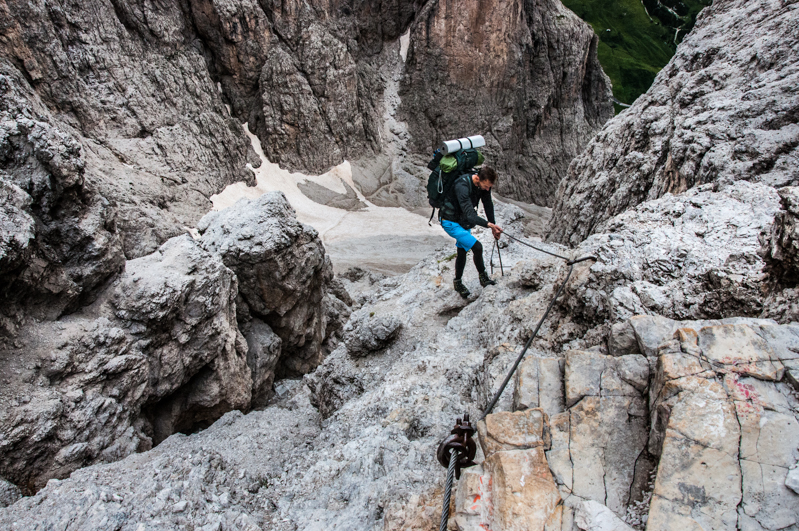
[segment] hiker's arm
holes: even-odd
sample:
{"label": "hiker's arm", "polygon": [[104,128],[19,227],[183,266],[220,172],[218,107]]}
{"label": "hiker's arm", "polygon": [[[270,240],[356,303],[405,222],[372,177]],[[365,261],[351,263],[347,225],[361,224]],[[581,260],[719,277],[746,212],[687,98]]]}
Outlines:
{"label": "hiker's arm", "polygon": [[476,213],[475,208],[472,204],[469,192],[470,183],[463,181],[458,181],[455,188],[456,198],[459,204],[460,208],[469,224],[482,226],[488,228],[488,222]]}
{"label": "hiker's arm", "polygon": [[490,190],[482,194],[481,200],[487,217],[489,222],[488,227],[492,230],[492,234],[495,239],[499,239],[502,232],[501,228],[495,224],[495,217],[493,201]]}
{"label": "hiker's arm", "polygon": [[495,219],[495,215],[493,202],[491,192],[487,191],[482,194],[481,201],[483,205],[487,220],[491,223],[496,223]]}

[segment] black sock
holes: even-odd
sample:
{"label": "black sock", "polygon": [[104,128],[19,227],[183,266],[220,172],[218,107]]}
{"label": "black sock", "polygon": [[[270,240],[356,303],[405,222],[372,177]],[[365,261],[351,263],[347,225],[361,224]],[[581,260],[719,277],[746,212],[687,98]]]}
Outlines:
{"label": "black sock", "polygon": [[478,240],[472,247],[473,256],[473,260],[478,273],[485,273],[485,265],[483,259],[483,248],[480,242]]}
{"label": "black sock", "polygon": [[455,280],[460,280],[462,277],[466,263],[467,251],[457,246],[457,255],[455,263]]}

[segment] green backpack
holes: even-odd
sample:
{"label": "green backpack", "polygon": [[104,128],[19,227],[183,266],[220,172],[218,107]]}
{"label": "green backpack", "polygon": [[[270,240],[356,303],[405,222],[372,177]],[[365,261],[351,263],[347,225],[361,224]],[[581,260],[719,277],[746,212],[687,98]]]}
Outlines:
{"label": "green backpack", "polygon": [[428,201],[433,209],[428,223],[431,224],[436,208],[440,209],[444,204],[457,177],[482,164],[484,160],[482,153],[476,149],[471,148],[462,150],[443,156],[440,150],[436,150],[432,159],[428,164],[428,168],[433,170],[428,179],[427,188]]}

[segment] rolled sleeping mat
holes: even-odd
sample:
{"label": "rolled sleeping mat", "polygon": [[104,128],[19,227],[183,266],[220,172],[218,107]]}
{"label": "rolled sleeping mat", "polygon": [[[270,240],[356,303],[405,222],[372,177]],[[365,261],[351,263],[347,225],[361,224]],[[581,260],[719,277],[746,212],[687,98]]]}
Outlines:
{"label": "rolled sleeping mat", "polygon": [[462,149],[478,148],[485,146],[485,141],[481,134],[469,137],[453,140],[444,141],[442,145],[441,150],[445,155],[454,153]]}

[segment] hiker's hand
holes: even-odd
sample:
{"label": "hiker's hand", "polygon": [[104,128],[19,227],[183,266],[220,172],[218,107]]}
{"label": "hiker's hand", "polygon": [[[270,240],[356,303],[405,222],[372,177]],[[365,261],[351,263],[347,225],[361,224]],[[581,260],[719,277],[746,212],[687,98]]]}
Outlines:
{"label": "hiker's hand", "polygon": [[493,235],[495,239],[499,239],[502,232],[503,232],[501,228],[493,223],[489,223],[488,225],[491,230]]}

